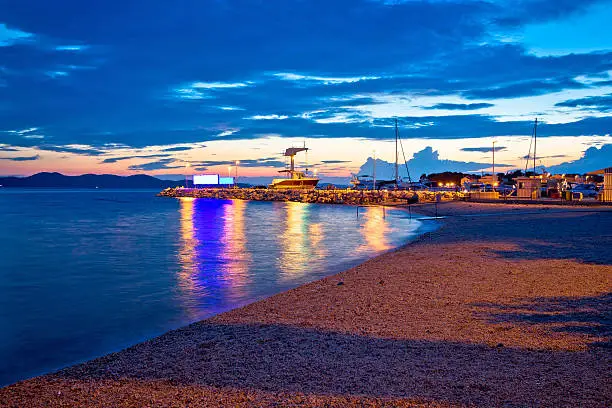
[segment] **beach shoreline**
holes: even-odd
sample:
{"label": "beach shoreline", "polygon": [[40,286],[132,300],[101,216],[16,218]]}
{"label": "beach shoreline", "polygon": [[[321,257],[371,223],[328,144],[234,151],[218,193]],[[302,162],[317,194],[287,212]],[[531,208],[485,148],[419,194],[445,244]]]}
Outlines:
{"label": "beach shoreline", "polygon": [[[612,244],[612,212],[606,209],[564,208],[448,202],[439,206],[439,215],[447,217],[441,227],[402,246],[342,272],[182,328],[118,352],[58,372],[28,380],[0,389],[2,406],[130,406],[134,405],[189,406],[266,406],[275,404],[349,406],[519,406],[610,406],[610,327],[606,318],[610,303],[612,261],[604,249]],[[418,212],[433,215],[433,205],[418,205]]]}

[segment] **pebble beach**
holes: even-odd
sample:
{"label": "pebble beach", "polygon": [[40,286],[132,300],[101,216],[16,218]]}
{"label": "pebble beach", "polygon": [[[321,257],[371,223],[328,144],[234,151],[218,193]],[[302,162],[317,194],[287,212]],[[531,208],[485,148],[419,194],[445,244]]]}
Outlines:
{"label": "pebble beach", "polygon": [[[438,206],[441,228],[422,236],[415,242],[337,274],[165,334],[122,351],[0,389],[1,407],[212,407],[216,406],[503,407],[612,407],[612,208],[562,208],[555,206],[444,202]],[[424,215],[434,215],[434,204],[419,204],[413,209]]]}

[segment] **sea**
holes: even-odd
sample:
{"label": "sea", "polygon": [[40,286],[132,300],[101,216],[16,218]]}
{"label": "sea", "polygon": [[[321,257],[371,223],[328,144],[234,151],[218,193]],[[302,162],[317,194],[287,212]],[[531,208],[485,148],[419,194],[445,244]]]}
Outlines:
{"label": "sea", "polygon": [[399,209],[315,204],[156,197],[157,191],[26,189],[2,188],[0,192],[0,386],[49,372],[121,349],[171,330],[344,270],[369,258],[405,244],[432,227]]}

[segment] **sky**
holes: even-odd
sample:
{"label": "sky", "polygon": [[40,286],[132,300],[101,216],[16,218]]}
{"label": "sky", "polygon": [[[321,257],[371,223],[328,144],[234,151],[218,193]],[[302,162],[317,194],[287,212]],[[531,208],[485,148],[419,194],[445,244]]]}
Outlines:
{"label": "sky", "polygon": [[42,171],[56,171],[66,174],[96,173],[170,175],[215,173],[268,178],[284,167],[283,149],[306,144],[310,151],[298,158],[298,164],[316,170],[321,177],[343,179],[358,171],[370,157],[390,162],[395,161],[394,122],[397,118],[405,158],[414,164],[413,174],[447,165],[450,170],[491,171],[493,141],[497,172],[524,167],[535,117],[539,118],[537,167],[547,169],[589,171],[612,165],[610,154],[612,119],[612,37],[608,32],[612,14],[612,0],[203,0],[151,1],[109,0],[101,2],[30,0],[0,0],[0,175],[28,175]]}

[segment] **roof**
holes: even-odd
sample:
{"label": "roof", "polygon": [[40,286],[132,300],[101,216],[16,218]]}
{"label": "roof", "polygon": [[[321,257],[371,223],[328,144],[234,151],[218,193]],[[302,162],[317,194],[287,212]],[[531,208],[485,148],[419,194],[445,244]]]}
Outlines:
{"label": "roof", "polygon": [[612,167],[608,167],[606,168],[597,170],[587,173],[587,175],[595,175],[608,174],[612,174]]}

